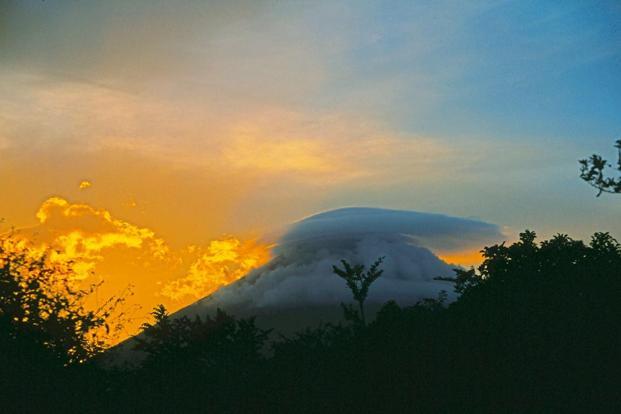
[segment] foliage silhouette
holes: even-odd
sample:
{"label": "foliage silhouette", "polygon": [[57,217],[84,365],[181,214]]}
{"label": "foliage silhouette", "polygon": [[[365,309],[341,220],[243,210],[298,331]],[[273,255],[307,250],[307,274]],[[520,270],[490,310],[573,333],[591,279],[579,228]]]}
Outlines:
{"label": "foliage silhouette", "polygon": [[[261,354],[270,331],[256,328],[254,319],[237,319],[220,310],[213,316],[171,318],[164,306],[160,305],[152,311],[153,322],[144,324],[141,336],[136,337],[135,349],[147,354],[139,370],[123,373],[122,376],[131,378],[132,387],[118,391],[126,403],[124,409],[141,412],[161,411],[163,407],[176,412],[192,412],[210,409],[221,412],[244,402],[252,395],[249,379],[257,377],[256,371],[262,366],[265,357]],[[200,391],[201,396],[196,396],[197,384],[209,384]],[[175,406],[171,407],[171,399],[175,401]],[[119,398],[115,392],[114,398]]]}
{"label": "foliage silhouette", "polygon": [[[360,315],[361,323],[366,326],[366,321],[364,309],[364,303],[368,295],[370,285],[382,275],[383,271],[379,267],[382,263],[385,257],[379,257],[365,273],[365,266],[358,264],[353,266],[345,260],[341,260],[342,269],[333,265],[333,273],[345,280],[348,287],[352,293],[353,297],[358,303]],[[354,310],[351,306],[342,305],[346,319],[353,320],[356,318]]]}
{"label": "foliage silhouette", "polygon": [[246,319],[237,319],[218,309],[214,317],[207,316],[203,319],[199,316],[192,318],[185,316],[179,318],[171,319],[164,305],[159,305],[151,312],[155,323],[146,323],[142,325],[143,335],[136,337],[137,342],[136,349],[144,352],[148,355],[146,363],[176,362],[179,358],[192,359],[208,368],[223,363],[238,363],[242,365],[254,362],[260,359],[260,352],[267,338],[269,331],[258,329],[255,324],[254,318]]}
{"label": "foliage silhouette", "polygon": [[[603,193],[621,194],[621,175],[617,178],[605,176],[604,172],[607,167],[612,169],[612,165],[606,160],[599,155],[593,154],[587,159],[583,159],[579,161],[581,166],[580,171],[580,177],[585,181],[598,190],[597,197],[598,197]],[[618,159],[616,168],[621,174],[621,139],[616,141],[615,146],[618,150]]]}
{"label": "foliage silhouette", "polygon": [[[62,368],[82,364],[106,348],[106,342],[113,320],[111,316],[116,307],[124,300],[120,297],[113,297],[95,311],[84,308],[84,300],[97,289],[98,285],[92,285],[86,289],[74,287],[72,263],[65,263],[52,260],[50,251],[37,252],[24,243],[10,235],[0,238],[0,365],[2,369],[0,388],[5,391],[4,408],[12,407],[17,411],[29,411],[37,402],[45,401],[48,406],[54,401],[58,402],[54,396],[57,386],[57,377],[65,377],[71,370]],[[24,398],[29,389],[31,398]]]}
{"label": "foliage silhouette", "polygon": [[96,310],[87,310],[84,306],[85,299],[97,290],[99,285],[94,284],[85,289],[78,288],[73,281],[73,263],[51,261],[49,251],[39,253],[29,248],[22,242],[8,238],[0,239],[0,316],[8,330],[3,331],[10,337],[26,336],[43,348],[47,349],[63,364],[83,363],[89,358],[105,349],[107,337],[112,328],[110,317],[119,304],[123,302],[124,297],[112,297]]}
{"label": "foliage silhouette", "polygon": [[[287,336],[274,336],[256,326],[254,319],[237,319],[223,312],[199,318],[171,317],[163,306],[153,310],[153,321],[145,324],[136,346],[147,356],[136,369],[105,370],[87,363],[61,368],[53,377],[64,382],[68,371],[75,369],[72,394],[64,403],[79,412],[357,412],[407,412],[426,413],[449,412],[618,412],[621,407],[617,384],[621,383],[621,245],[607,233],[595,233],[588,244],[560,234],[539,243],[533,231],[524,231],[516,243],[495,245],[483,248],[484,262],[476,268],[458,271],[454,280],[458,298],[449,305],[446,293],[403,307],[392,301],[385,304],[367,324],[324,324]],[[51,395],[57,389],[45,388],[42,395]]]}

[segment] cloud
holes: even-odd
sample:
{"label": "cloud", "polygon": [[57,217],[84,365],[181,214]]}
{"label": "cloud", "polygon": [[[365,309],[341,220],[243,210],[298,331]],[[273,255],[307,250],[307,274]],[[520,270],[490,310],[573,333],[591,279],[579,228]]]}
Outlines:
{"label": "cloud", "polygon": [[243,102],[233,109],[216,105],[197,106],[191,99],[171,100],[159,95],[153,96],[128,93],[96,84],[71,80],[51,80],[41,74],[17,73],[0,70],[0,108],[4,114],[0,120],[5,126],[3,147],[19,153],[36,156],[35,151],[66,156],[100,155],[108,151],[132,153],[168,164],[169,168],[181,168],[199,170],[212,169],[223,175],[245,174],[263,180],[285,175],[294,180],[332,186],[358,180],[371,178],[384,184],[423,173],[427,176],[446,175],[446,171],[433,168],[434,164],[451,165],[466,155],[474,155],[477,149],[471,142],[469,151],[428,137],[403,134],[365,116],[298,109],[266,102],[256,105]]}
{"label": "cloud", "polygon": [[404,305],[411,305],[423,298],[434,297],[443,289],[452,295],[452,284],[434,280],[437,276],[454,276],[453,267],[439,259],[432,251],[454,252],[476,248],[502,240],[503,236],[495,225],[475,220],[419,212],[365,208],[345,208],[315,215],[296,223],[281,239],[274,251],[275,257],[268,263],[236,282],[221,289],[210,296],[183,310],[180,314],[202,313],[219,307],[242,315],[286,313],[288,309],[337,306],[339,302],[350,303],[352,299],[344,281],[333,274],[332,267],[342,259],[368,266],[379,257],[386,257],[383,264],[384,274],[370,289],[368,302],[378,304],[393,299]]}
{"label": "cloud", "polygon": [[80,279],[87,279],[94,270],[97,263],[104,259],[104,250],[120,247],[140,250],[144,254],[160,259],[166,257],[169,253],[169,249],[163,240],[155,236],[154,232],[149,229],[136,226],[122,220],[116,219],[105,209],[97,209],[85,204],[73,204],[60,197],[51,197],[44,202],[36,214],[40,224],[36,229],[31,229],[36,239],[47,239],[56,251],[52,256],[60,260],[74,261],[78,264],[76,276]]}
{"label": "cloud", "polygon": [[85,2],[80,4],[48,3],[27,0],[23,2],[3,3],[0,7],[0,46],[6,53],[5,63],[30,67],[38,67],[59,77],[69,77],[102,81],[126,85],[130,82],[140,82],[160,78],[164,74],[183,72],[189,66],[196,64],[191,45],[201,44],[207,48],[211,42],[205,40],[217,33],[258,14],[263,7],[260,1],[227,2],[213,1],[206,2],[180,1],[174,5],[161,1],[136,2],[131,4],[121,0],[112,0],[105,3]]}
{"label": "cloud", "polygon": [[299,244],[320,246],[334,238],[335,233],[339,235],[338,241],[349,238],[354,239],[370,235],[384,235],[399,234],[410,238],[415,245],[441,252],[452,252],[461,251],[496,241],[502,237],[498,226],[477,220],[454,217],[439,214],[423,213],[413,211],[372,208],[345,208],[322,213],[312,216],[297,223],[282,239],[285,247]]}
{"label": "cloud", "polygon": [[83,203],[73,203],[61,197],[51,197],[43,202],[36,214],[39,223],[33,227],[17,229],[13,235],[23,246],[28,245],[36,252],[51,251],[50,260],[59,263],[73,263],[73,281],[82,287],[103,281],[96,297],[91,298],[86,307],[97,308],[99,298],[104,299],[130,289],[133,294],[127,301],[123,310],[131,319],[125,328],[122,339],[135,333],[140,325],[146,320],[151,309],[158,304],[163,304],[172,311],[179,309],[235,280],[268,261],[270,257],[270,246],[254,240],[227,236],[206,241],[204,245],[191,245],[180,248],[173,248],[152,230],[115,217],[110,211]]}
{"label": "cloud", "polygon": [[195,254],[199,257],[190,265],[187,276],[173,280],[165,284],[161,291],[162,295],[173,300],[177,300],[188,297],[197,299],[239,279],[255,268],[267,262],[270,257],[269,249],[253,240],[244,241],[231,237],[211,241],[205,249],[199,246],[190,246],[187,251]]}

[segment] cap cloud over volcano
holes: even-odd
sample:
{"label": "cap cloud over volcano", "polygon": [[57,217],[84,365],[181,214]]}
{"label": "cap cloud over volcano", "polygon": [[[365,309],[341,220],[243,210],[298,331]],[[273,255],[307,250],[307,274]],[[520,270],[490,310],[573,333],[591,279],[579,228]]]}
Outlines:
{"label": "cap cloud over volcano", "polygon": [[341,259],[368,266],[379,257],[385,257],[383,264],[384,274],[370,289],[368,303],[378,304],[392,299],[403,305],[411,305],[423,298],[434,297],[443,289],[452,295],[451,283],[434,280],[437,276],[453,276],[453,267],[441,260],[434,252],[456,251],[475,248],[479,249],[488,244],[501,241],[504,237],[497,226],[481,221],[420,212],[367,208],[346,208],[321,213],[295,223],[281,239],[274,251],[275,257],[267,264],[253,271],[247,276],[183,310],[181,314],[203,313],[217,307],[241,315],[271,313],[286,309],[329,306],[351,301],[351,295],[343,281],[332,273],[332,265],[338,264]]}

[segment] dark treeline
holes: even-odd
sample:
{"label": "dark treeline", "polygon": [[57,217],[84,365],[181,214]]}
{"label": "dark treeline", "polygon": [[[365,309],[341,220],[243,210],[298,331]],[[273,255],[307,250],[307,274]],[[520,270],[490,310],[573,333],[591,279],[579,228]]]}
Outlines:
{"label": "dark treeline", "polygon": [[7,301],[20,287],[6,288],[14,272],[4,259],[1,277],[2,295],[0,353],[3,412],[325,412],[496,412],[616,412],[620,407],[619,389],[621,381],[621,246],[606,233],[595,234],[588,244],[560,235],[537,244],[533,232],[524,232],[519,241],[509,246],[499,245],[484,248],[484,262],[478,269],[456,270],[455,289],[461,294],[456,301],[447,305],[444,294],[407,308],[387,302],[372,321],[365,323],[356,307],[344,306],[344,321],[337,325],[324,325],[283,338],[257,328],[252,319],[237,319],[225,313],[199,318],[170,318],[163,306],[153,310],[153,322],[145,324],[136,347],[146,355],[139,368],[103,370],[94,358],[83,361],[74,340],[73,351],[62,353],[47,340],[14,327],[28,325],[14,320]]}

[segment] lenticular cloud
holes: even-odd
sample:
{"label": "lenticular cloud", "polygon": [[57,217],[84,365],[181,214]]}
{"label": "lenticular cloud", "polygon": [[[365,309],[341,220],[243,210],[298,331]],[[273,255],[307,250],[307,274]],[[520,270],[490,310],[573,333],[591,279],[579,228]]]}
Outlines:
{"label": "lenticular cloud", "polygon": [[403,305],[411,305],[424,298],[435,297],[442,289],[452,295],[452,284],[433,279],[454,275],[453,267],[439,259],[432,251],[455,251],[482,247],[487,244],[498,242],[503,237],[496,225],[474,220],[427,213],[369,208],[346,208],[318,214],[295,223],[281,239],[274,251],[275,257],[267,264],[255,270],[242,279],[222,289],[181,311],[182,315],[210,312],[218,307],[237,315],[259,315],[282,313],[292,309],[337,307],[340,302],[351,302],[351,295],[343,280],[333,274],[332,267],[342,259],[368,266],[379,257],[386,257],[383,264],[384,274],[370,288],[368,304],[379,304],[392,299]]}

